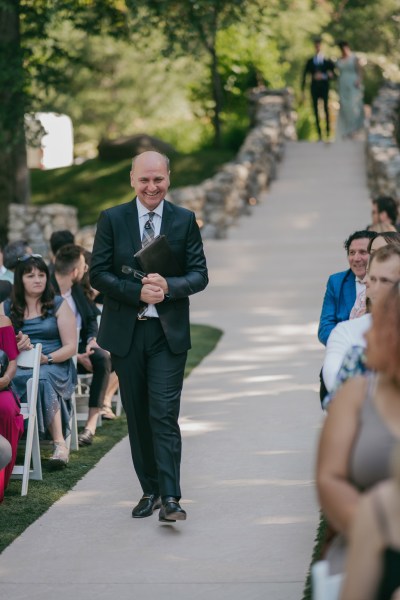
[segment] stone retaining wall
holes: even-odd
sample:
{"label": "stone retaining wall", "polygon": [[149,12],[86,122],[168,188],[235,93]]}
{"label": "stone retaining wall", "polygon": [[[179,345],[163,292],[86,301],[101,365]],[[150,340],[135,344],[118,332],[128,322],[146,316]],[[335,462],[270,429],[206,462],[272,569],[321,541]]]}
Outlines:
{"label": "stone retaining wall", "polygon": [[368,183],[372,197],[383,196],[391,196],[400,201],[400,150],[398,144],[399,120],[400,98],[400,85],[387,82],[381,89],[373,103],[370,122],[367,131],[366,153],[367,161]]}
{"label": "stone retaining wall", "polygon": [[[261,193],[265,191],[270,183],[276,176],[278,163],[283,158],[285,139],[295,139],[295,114],[292,107],[293,97],[288,90],[268,90],[264,88],[258,88],[251,91],[248,96],[252,126],[234,161],[227,163],[211,178],[206,180],[201,185],[171,189],[167,198],[174,203],[194,211],[201,227],[203,238],[222,238],[226,236],[227,229],[239,216],[250,213],[252,205],[256,204]],[[24,206],[11,204],[9,215],[9,240],[26,239],[35,251],[47,256],[51,231],[62,229],[69,229],[75,234],[76,242],[91,250],[95,231],[95,225],[79,229],[76,209],[59,204],[53,204],[45,206]]]}

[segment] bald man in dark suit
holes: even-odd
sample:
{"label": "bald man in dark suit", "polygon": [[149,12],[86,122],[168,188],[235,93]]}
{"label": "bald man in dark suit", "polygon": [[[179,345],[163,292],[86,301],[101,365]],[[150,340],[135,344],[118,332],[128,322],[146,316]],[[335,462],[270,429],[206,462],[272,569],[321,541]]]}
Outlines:
{"label": "bald man in dark suit", "polygon": [[[194,213],[164,200],[170,184],[168,157],[150,150],[134,158],[130,175],[137,197],[130,202],[104,211],[100,216],[95,239],[90,271],[91,285],[104,294],[104,306],[98,339],[100,346],[110,351],[113,365],[118,375],[122,401],[127,417],[133,463],[143,491],[143,496],[131,512],[134,518],[148,517],[160,506],[159,520],[164,521],[186,520],[186,513],[179,504],[181,496],[180,482],[181,438],[178,419],[187,352],[190,347],[189,296],[204,289],[208,283],[208,274],[201,236]],[[132,275],[133,270],[142,268],[134,256],[141,246],[148,231],[154,235],[165,234],[183,274],[165,278],[161,273],[150,273],[141,280]]]}

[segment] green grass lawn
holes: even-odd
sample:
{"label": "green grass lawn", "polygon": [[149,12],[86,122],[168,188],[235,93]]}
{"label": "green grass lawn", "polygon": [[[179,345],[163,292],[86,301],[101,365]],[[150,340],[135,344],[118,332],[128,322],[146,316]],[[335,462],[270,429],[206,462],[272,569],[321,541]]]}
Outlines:
{"label": "green grass lawn", "polygon": [[[0,505],[0,553],[32,523],[47,511],[49,507],[67,492],[119,441],[128,434],[125,415],[113,421],[103,421],[103,426],[97,429],[93,444],[77,452],[71,452],[70,461],[67,468],[63,470],[50,472],[46,466],[46,462],[51,454],[51,446],[44,446],[41,451],[43,472],[43,481],[29,481],[28,496],[21,497],[21,481],[12,479],[5,493],[5,499]],[[191,325],[192,349],[188,354],[185,376],[188,376],[192,369],[200,363],[202,359],[214,349],[222,334],[220,330],[212,327],[197,325]]]}
{"label": "green grass lawn", "polygon": [[[36,170],[31,170],[32,203],[39,205],[58,203],[75,206],[78,210],[78,218],[80,226],[91,225],[96,223],[101,210],[130,200],[134,193],[130,186],[129,175],[131,164],[130,159],[116,162],[93,159],[87,161],[80,165],[46,171]],[[199,184],[205,179],[213,176],[219,167],[233,158],[236,153],[232,150],[216,150],[211,148],[201,150],[187,155],[183,154],[178,154],[171,157],[171,188]]]}
{"label": "green grass lawn", "polygon": [[311,567],[316,561],[321,560],[321,551],[323,547],[326,535],[327,523],[323,515],[321,513],[320,517],[320,521],[317,529],[313,552],[312,554],[310,567],[307,576],[302,600],[312,600],[312,590]]}

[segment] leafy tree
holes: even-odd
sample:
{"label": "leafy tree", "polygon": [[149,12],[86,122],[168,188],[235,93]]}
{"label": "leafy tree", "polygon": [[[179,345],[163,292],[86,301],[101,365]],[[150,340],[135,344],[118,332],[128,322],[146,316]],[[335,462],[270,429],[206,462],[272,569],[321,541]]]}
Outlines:
{"label": "leafy tree", "polygon": [[26,161],[24,123],[24,114],[42,107],[36,104],[33,89],[38,87],[45,91],[50,85],[62,84],[63,74],[60,65],[64,64],[67,53],[59,44],[54,34],[57,24],[63,22],[72,22],[75,28],[84,30],[91,35],[99,35],[109,30],[115,35],[123,35],[127,33],[126,8],[120,0],[0,0],[0,217],[3,228],[7,218],[9,202],[26,203],[29,198],[29,179]]}
{"label": "leafy tree", "polygon": [[[131,7],[133,19],[138,6],[149,13],[145,24],[140,20],[139,25],[142,29],[146,26],[152,30],[160,28],[164,33],[168,42],[167,52],[173,50],[198,56],[205,52],[209,60],[210,75],[213,105],[212,110],[212,120],[214,129],[215,145],[219,147],[221,140],[221,113],[224,102],[224,96],[223,85],[219,68],[219,57],[217,47],[217,39],[218,33],[224,30],[234,23],[242,20],[248,4],[242,0],[127,0],[127,4]],[[258,2],[253,0],[252,5],[256,6]]]}

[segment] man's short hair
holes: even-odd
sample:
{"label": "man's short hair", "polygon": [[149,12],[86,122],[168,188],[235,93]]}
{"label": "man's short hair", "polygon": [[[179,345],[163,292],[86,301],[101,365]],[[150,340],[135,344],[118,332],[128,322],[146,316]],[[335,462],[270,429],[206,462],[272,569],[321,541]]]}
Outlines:
{"label": "man's short hair", "polygon": [[396,244],[389,244],[382,247],[372,254],[369,261],[368,270],[371,266],[372,262],[376,261],[379,262],[385,262],[394,256],[397,256],[400,263],[400,246]]}
{"label": "man's short hair", "polygon": [[67,230],[59,230],[55,231],[51,234],[50,241],[50,247],[53,254],[55,256],[58,250],[63,246],[67,244],[74,244],[75,241],[74,236],[71,231]]}
{"label": "man's short hair", "polygon": [[394,225],[396,224],[398,216],[398,204],[395,199],[389,196],[381,196],[373,199],[372,203],[377,206],[378,213],[386,212],[391,223]]}
{"label": "man's short hair", "polygon": [[19,240],[12,242],[8,243],[3,249],[3,264],[7,269],[14,270],[18,262],[18,258],[23,256],[26,253],[29,246],[28,242],[24,240]]}
{"label": "man's short hair", "polygon": [[55,257],[55,273],[62,275],[68,275],[73,269],[77,267],[81,255],[84,255],[84,250],[81,246],[74,244],[66,244],[61,247],[58,251]]}
{"label": "man's short hair", "polygon": [[346,251],[348,255],[351,243],[355,240],[360,239],[372,239],[376,237],[376,232],[365,230],[359,230],[361,231],[357,231],[352,234],[346,239],[344,243],[344,247]]}

